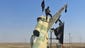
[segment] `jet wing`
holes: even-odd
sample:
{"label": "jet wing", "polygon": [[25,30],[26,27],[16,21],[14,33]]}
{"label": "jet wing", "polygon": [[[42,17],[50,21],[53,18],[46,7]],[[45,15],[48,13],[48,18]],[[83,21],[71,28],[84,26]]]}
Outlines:
{"label": "jet wing", "polygon": [[53,19],[50,19],[48,27],[48,31],[56,21],[56,24],[59,18],[60,18],[61,14],[63,11],[67,6],[67,4],[65,4],[56,14],[51,18]]}

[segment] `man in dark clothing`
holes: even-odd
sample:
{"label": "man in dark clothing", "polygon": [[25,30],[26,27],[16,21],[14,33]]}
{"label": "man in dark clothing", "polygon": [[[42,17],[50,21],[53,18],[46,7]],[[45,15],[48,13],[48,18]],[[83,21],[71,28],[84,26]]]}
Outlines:
{"label": "man in dark clothing", "polygon": [[62,45],[63,44],[63,40],[64,30],[64,23],[60,23],[58,32],[60,32],[59,34],[60,36],[59,41]]}
{"label": "man in dark clothing", "polygon": [[48,18],[48,14],[52,19],[52,15],[50,13],[51,11],[49,9],[49,5],[45,10],[46,18],[46,22]]}
{"label": "man in dark clothing", "polygon": [[55,28],[57,29],[52,28],[53,31],[54,29],[54,33],[55,35],[57,40],[58,38],[59,42],[59,43],[63,44],[63,40],[64,28],[64,23],[61,22],[61,20],[59,20],[60,24],[59,22],[59,27]]}
{"label": "man in dark clothing", "polygon": [[44,11],[45,7],[45,5],[44,0],[43,0],[41,4],[42,9],[42,13]]}

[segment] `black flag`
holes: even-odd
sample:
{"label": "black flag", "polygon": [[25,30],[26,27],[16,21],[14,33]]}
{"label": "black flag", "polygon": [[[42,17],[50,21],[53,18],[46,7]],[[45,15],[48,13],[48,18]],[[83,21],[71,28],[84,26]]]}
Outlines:
{"label": "black flag", "polygon": [[43,0],[41,4],[42,9],[42,13],[44,11],[45,7],[45,5],[44,0]]}
{"label": "black flag", "polygon": [[65,7],[65,14],[67,11],[67,4]]}

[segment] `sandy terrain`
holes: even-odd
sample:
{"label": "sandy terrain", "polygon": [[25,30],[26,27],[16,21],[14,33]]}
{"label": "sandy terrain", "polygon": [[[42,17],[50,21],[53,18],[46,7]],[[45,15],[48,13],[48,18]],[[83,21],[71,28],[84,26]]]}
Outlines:
{"label": "sandy terrain", "polygon": [[30,45],[27,43],[0,43],[0,48],[30,48]]}
{"label": "sandy terrain", "polygon": [[[0,48],[30,48],[30,44],[28,43],[0,43]],[[79,44],[81,43],[73,43],[71,44],[64,44],[64,48],[85,48],[85,43]],[[56,48],[56,45],[55,47],[56,44],[53,44],[52,48]]]}

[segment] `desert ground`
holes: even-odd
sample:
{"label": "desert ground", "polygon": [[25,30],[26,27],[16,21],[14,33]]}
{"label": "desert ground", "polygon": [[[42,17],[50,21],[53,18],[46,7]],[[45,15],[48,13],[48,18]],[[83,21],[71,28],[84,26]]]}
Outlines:
{"label": "desert ground", "polygon": [[[30,44],[28,43],[0,43],[0,48],[31,48]],[[64,46],[64,48],[85,48],[85,43],[69,43],[71,44],[65,43]],[[57,44],[52,44],[52,48],[57,48],[56,45]]]}

